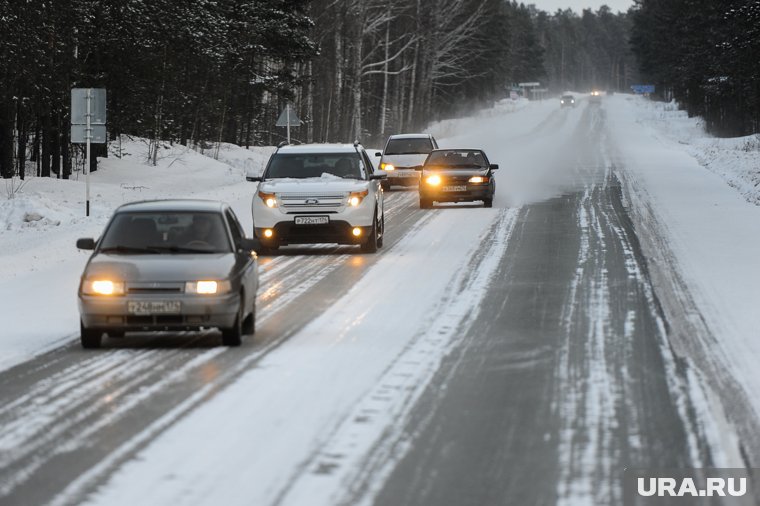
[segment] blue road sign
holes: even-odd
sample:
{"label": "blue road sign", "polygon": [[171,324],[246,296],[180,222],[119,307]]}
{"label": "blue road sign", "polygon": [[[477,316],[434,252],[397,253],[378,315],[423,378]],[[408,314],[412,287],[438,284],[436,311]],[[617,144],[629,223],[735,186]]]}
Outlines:
{"label": "blue road sign", "polygon": [[631,88],[635,94],[650,94],[655,92],[655,85],[632,85]]}

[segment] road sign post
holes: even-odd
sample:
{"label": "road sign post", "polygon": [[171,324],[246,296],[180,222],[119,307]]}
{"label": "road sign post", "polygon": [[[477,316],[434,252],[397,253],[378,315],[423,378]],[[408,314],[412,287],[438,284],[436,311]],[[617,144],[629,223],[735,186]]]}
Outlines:
{"label": "road sign post", "polygon": [[74,88],[71,92],[71,143],[86,143],[85,173],[86,187],[86,216],[90,216],[90,173],[91,143],[106,143],[105,127],[106,123],[106,89]]}
{"label": "road sign post", "polygon": [[287,137],[287,143],[290,144],[290,131],[291,127],[299,127],[301,123],[300,119],[291,108],[290,104],[287,104],[277,120],[276,125],[278,127],[286,127]]}

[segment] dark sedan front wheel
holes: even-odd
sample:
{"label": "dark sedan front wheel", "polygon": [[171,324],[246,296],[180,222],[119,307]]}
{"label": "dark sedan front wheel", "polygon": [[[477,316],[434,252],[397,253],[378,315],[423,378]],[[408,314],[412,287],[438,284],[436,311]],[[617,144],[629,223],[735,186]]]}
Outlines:
{"label": "dark sedan front wheel", "polygon": [[80,339],[82,347],[86,349],[93,349],[101,347],[103,331],[96,329],[92,329],[85,327],[83,323],[80,320]]}

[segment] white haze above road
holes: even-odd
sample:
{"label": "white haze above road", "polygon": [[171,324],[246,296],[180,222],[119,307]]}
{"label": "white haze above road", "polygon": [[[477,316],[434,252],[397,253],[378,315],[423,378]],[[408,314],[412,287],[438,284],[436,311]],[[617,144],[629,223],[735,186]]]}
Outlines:
{"label": "white haze above road", "polygon": [[550,13],[554,13],[559,9],[563,10],[569,8],[579,14],[585,9],[591,9],[595,11],[599,9],[602,5],[607,5],[613,12],[622,11],[624,12],[634,5],[632,0],[542,0],[536,0],[532,2],[527,2],[533,4],[539,9]]}

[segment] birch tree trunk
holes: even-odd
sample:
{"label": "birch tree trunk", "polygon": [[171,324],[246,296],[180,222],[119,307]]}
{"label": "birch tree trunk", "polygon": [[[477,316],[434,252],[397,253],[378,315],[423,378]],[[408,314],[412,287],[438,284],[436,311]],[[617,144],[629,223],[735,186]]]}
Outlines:
{"label": "birch tree trunk", "polygon": [[[388,84],[389,78],[388,69],[389,71],[389,62],[390,52],[389,48],[390,44],[390,21],[386,22],[385,39],[385,60],[383,68],[383,88],[381,105],[380,124],[379,133],[382,139],[385,135],[385,131],[387,111]],[[390,18],[390,4],[389,6],[388,13]]]}

